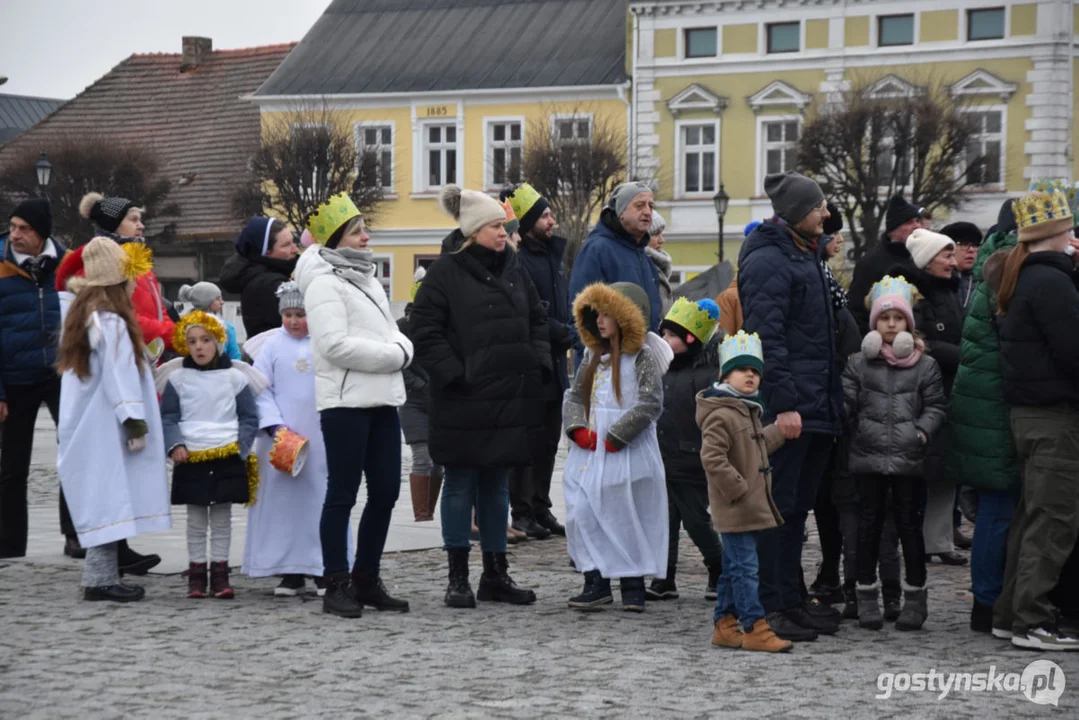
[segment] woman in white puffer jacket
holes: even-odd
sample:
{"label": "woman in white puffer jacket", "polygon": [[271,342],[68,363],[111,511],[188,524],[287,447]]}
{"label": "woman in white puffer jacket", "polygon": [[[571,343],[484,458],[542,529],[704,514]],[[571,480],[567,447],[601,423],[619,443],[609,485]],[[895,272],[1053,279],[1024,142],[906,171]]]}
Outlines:
{"label": "woman in white puffer jacket", "polygon": [[[317,243],[303,252],[294,274],[304,297],[315,368],[316,402],[326,449],[329,480],[320,523],[320,534],[327,585],[323,611],[344,617],[360,617],[363,604],[380,610],[409,611],[408,603],[389,596],[380,578],[379,568],[393,509],[399,496],[401,480],[401,439],[397,408],[407,400],[402,372],[413,360],[413,343],[397,329],[383,286],[377,279],[362,216],[347,195],[341,193],[323,204],[307,223]],[[359,526],[355,563],[350,577],[346,546],[349,518],[363,475],[367,475],[367,500]]]}

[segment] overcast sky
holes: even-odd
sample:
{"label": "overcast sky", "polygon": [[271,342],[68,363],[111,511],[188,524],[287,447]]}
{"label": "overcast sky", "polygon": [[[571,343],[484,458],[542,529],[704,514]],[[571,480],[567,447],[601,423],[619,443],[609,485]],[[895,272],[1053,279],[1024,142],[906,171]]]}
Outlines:
{"label": "overcast sky", "polygon": [[153,52],[180,53],[182,35],[198,35],[212,38],[215,50],[299,41],[329,4],[329,0],[0,0],[0,77],[8,77],[7,83],[0,86],[0,93],[70,99],[131,54]]}

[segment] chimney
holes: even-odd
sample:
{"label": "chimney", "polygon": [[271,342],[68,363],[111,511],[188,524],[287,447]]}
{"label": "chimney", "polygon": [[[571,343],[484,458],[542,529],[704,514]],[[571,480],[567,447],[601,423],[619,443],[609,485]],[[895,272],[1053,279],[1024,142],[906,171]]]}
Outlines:
{"label": "chimney", "polygon": [[184,36],[182,39],[182,58],[180,68],[180,72],[185,73],[193,70],[203,63],[206,57],[212,50],[212,39],[208,38],[192,36]]}

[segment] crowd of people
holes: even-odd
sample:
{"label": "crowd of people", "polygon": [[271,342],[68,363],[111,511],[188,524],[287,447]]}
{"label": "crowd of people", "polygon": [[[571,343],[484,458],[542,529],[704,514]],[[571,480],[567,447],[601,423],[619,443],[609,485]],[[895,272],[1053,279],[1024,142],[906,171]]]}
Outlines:
{"label": "crowd of people", "polygon": [[[248,506],[242,573],[280,579],[275,595],[296,596],[312,579],[328,614],[355,619],[367,608],[407,613],[409,601],[389,594],[380,563],[402,482],[401,432],[413,455],[409,485],[416,522],[440,516],[447,563],[446,606],[473,609],[478,601],[528,605],[538,597],[510,576],[507,543],[562,534],[584,587],[566,603],[581,611],[614,603],[612,580],[618,580],[622,609],[642,613],[648,600],[675,600],[679,536],[683,525],[707,567],[714,645],[777,653],[837,631],[844,617],[867,629],[921,630],[931,611],[927,563],[966,564],[958,548],[973,546],[971,628],[1031,649],[1079,650],[1060,624],[1079,607],[1072,566],[1079,525],[1079,289],[1076,187],[1044,180],[1005,205],[988,234],[963,221],[934,231],[927,211],[897,195],[888,204],[884,234],[856,264],[848,291],[836,280],[828,261],[842,253],[842,218],[816,181],[789,171],[764,180],[775,215],[747,228],[734,283],[715,299],[676,298],[652,186],[635,180],[616,187],[566,274],[565,248],[548,201],[526,182],[492,195],[447,185],[438,202],[456,224],[433,265],[416,273],[411,302],[397,319],[377,278],[365,219],[346,193],[331,197],[311,215],[298,243],[284,222],[259,216],[246,223],[219,280],[182,288],[183,316],[161,297],[137,202],[91,193],[81,204],[95,235],[74,251],[53,240],[48,202],[28,199],[13,211],[0,265],[0,421],[4,421],[0,487],[0,558],[26,555],[27,485],[34,422],[43,402],[58,426],[61,525],[67,554],[85,559],[81,584],[85,600],[135,601],[146,593],[120,576],[145,572],[161,561],[128,548],[129,537],[171,527],[170,505],[186,506],[187,597],[234,598],[229,562],[233,505]],[[818,576],[807,585],[801,562],[809,511],[813,511],[823,552]],[[563,474],[565,524],[552,514],[551,486],[559,444],[570,444]],[[223,289],[241,296],[246,343],[221,316]],[[470,583],[470,549],[478,539],[483,561],[476,593]],[[349,520],[364,480],[368,495],[354,535]],[[963,513],[976,522],[973,541],[958,530]]]}

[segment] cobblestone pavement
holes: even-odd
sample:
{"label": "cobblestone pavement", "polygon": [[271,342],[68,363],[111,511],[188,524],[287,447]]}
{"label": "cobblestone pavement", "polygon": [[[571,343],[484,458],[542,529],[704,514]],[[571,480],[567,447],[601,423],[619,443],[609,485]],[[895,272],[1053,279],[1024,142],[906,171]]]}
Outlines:
{"label": "cobblestone pavement", "polygon": [[[339,714],[349,717],[701,717],[728,714],[745,717],[906,716],[957,718],[1071,716],[1079,706],[1074,685],[1066,689],[1059,708],[1035,705],[1017,692],[953,692],[942,700],[930,692],[896,692],[889,700],[875,700],[880,672],[1018,672],[1043,655],[1015,650],[1009,644],[967,631],[967,569],[930,566],[930,617],[924,632],[862,631],[847,621],[836,636],[797,646],[790,655],[772,656],[713,648],[709,643],[711,603],[702,597],[706,578],[695,549],[683,538],[678,601],[651,604],[642,616],[613,609],[583,615],[566,610],[565,599],[579,587],[579,576],[568,565],[562,540],[526,543],[513,550],[513,574],[521,584],[537,588],[539,603],[526,609],[484,603],[476,610],[450,610],[441,604],[446,569],[442,552],[433,550],[387,556],[382,572],[391,589],[413,603],[408,615],[374,613],[353,621],[324,616],[317,598],[273,598],[273,580],[235,577],[236,600],[185,600],[180,576],[144,577],[149,597],[137,604],[86,603],[78,599],[78,566],[9,561],[0,565],[0,611],[5,627],[0,658],[0,718],[247,717],[277,718]],[[1053,657],[1070,682],[1079,684],[1079,657]],[[807,546],[806,569],[812,572],[817,551],[815,536]],[[478,553],[473,553],[473,584],[478,574]]]}

